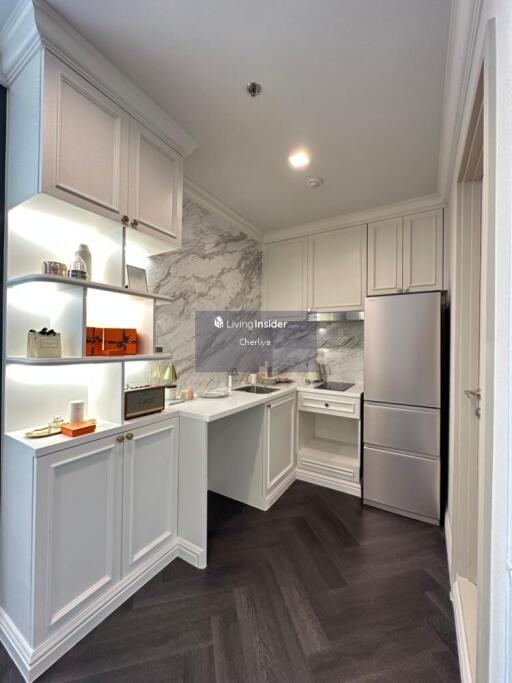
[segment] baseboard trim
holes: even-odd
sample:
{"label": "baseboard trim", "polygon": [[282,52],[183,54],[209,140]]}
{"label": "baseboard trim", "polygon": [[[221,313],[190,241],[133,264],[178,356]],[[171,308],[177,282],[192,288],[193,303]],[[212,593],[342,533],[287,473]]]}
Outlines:
{"label": "baseboard trim", "polygon": [[17,667],[25,681],[31,681],[29,667],[28,663],[32,654],[32,650],[16,626],[5,611],[0,606],[0,641]]}
{"label": "baseboard trim", "polygon": [[452,586],[454,582],[454,578],[452,572],[452,541],[451,520],[447,511],[444,518],[444,529],[447,559],[450,581],[450,585]]}
{"label": "baseboard trim", "polygon": [[463,609],[459,583],[456,580],[452,586],[452,590],[454,617],[458,650],[460,674],[462,683],[473,683],[471,670],[469,650],[464,623]]}
{"label": "baseboard trim", "polygon": [[352,495],[361,498],[361,485],[357,483],[348,481],[342,481],[328,476],[310,472],[300,468],[297,468],[296,473],[296,479],[302,481],[325,487]]}
{"label": "baseboard trim", "polygon": [[205,550],[185,539],[181,538],[178,541],[178,556],[182,559],[195,567],[202,569],[206,567],[206,558],[207,554]]}
{"label": "baseboard trim", "polygon": [[35,649],[30,646],[9,617],[0,606],[0,640],[18,668],[26,683],[31,683],[37,678],[116,609],[173,560],[178,557],[197,567],[204,567],[206,563],[206,551],[183,539],[176,539],[173,544],[146,563],[141,564],[137,569],[92,603],[83,611],[55,632]]}
{"label": "baseboard trim", "polygon": [[295,470],[292,471],[271,494],[266,497],[265,506],[265,511],[269,509],[288,488],[292,485],[296,478]]}

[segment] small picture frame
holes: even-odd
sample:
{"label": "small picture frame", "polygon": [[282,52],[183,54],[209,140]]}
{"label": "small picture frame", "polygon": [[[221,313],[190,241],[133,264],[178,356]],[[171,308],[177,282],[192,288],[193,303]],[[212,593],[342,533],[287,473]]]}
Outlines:
{"label": "small picture frame", "polygon": [[147,292],[148,290],[146,272],[144,269],[129,265],[126,265],[127,277],[128,288],[130,289]]}

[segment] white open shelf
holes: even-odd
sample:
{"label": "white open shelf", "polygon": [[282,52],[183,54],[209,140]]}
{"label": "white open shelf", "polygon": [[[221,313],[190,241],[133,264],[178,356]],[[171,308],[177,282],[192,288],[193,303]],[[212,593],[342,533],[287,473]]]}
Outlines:
{"label": "white open shelf", "polygon": [[[155,307],[172,301],[172,297],[126,288],[126,264],[148,269],[150,256],[167,251],[165,242],[149,238],[114,221],[99,217],[41,193],[9,211],[7,220],[8,236],[6,328],[6,377],[5,426],[7,433],[22,439],[24,431],[49,423],[56,414],[68,420],[69,401],[85,400],[86,416],[97,420],[96,434],[124,425],[124,387],[126,382],[142,384],[155,374],[152,369],[160,361],[171,360],[170,354],[155,353]],[[137,355],[86,356],[86,327],[137,329]],[[43,261],[57,261],[69,265],[80,244],[88,245],[92,258],[92,268],[87,281],[41,273]],[[26,358],[27,334],[30,329],[40,330],[44,326],[61,334],[62,358]],[[73,442],[63,437],[49,437],[43,440],[48,446]]]}
{"label": "white open shelf", "polygon": [[122,398],[123,364],[118,362],[106,364],[95,364],[86,366],[77,364],[32,366],[9,364],[6,368],[5,386],[8,399],[5,403],[5,427],[8,432],[32,428],[49,423],[53,417],[57,415],[68,420],[69,402],[75,400],[83,400],[85,404],[85,416],[96,419],[98,423],[120,424],[123,418]]}
{"label": "white open shelf", "polygon": [[299,450],[301,456],[311,458],[321,457],[327,460],[334,462],[341,459],[354,464],[358,459],[358,444],[353,442],[345,442],[336,440],[332,440],[319,437],[313,437],[300,445]]}
{"label": "white open shelf", "polygon": [[297,452],[299,467],[322,476],[326,476],[333,480],[348,480],[358,483],[360,471],[360,420],[336,415],[330,415],[300,410],[299,420]]}
{"label": "white open shelf", "polygon": [[169,302],[173,301],[172,297],[144,291],[129,289],[129,288],[106,284],[89,280],[83,280],[44,274],[27,274],[9,279],[7,283],[8,288],[34,282],[46,282],[60,285],[77,287],[95,289],[118,294],[129,295],[160,301]]}
{"label": "white open shelf", "polygon": [[75,252],[81,242],[88,245],[92,255],[92,271],[89,275],[93,281],[116,286],[124,286],[123,273],[123,227],[115,222],[94,215],[53,198],[40,194],[8,211],[8,247],[7,274],[8,280],[22,276],[41,272],[43,260],[51,260],[61,262],[69,266]]}
{"label": "white open shelf", "polygon": [[73,365],[84,364],[118,363],[121,362],[152,361],[169,360],[172,358],[171,354],[158,353],[156,354],[142,354],[130,355],[108,356],[63,357],[59,358],[29,358],[22,356],[7,356],[5,361],[9,364],[16,364],[42,366]]}

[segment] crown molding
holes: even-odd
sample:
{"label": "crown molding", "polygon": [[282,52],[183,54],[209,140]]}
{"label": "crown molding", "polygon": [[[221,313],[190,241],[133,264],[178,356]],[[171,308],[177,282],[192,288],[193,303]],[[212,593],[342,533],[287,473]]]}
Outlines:
{"label": "crown molding", "polygon": [[31,57],[40,47],[40,40],[36,25],[33,7],[31,0],[22,0],[13,10],[0,34],[0,70],[5,76],[6,85],[9,85]]}
{"label": "crown molding", "polygon": [[272,231],[264,233],[264,242],[269,243],[318,233],[336,229],[348,227],[380,220],[397,217],[443,207],[444,202],[441,196],[437,193],[433,194],[350,213]]}
{"label": "crown molding", "polygon": [[184,193],[186,197],[192,199],[205,208],[221,216],[241,231],[249,235],[257,241],[262,243],[264,234],[263,231],[258,228],[237,213],[215,197],[201,188],[186,176],[184,179]]}
{"label": "crown molding", "polygon": [[22,0],[9,19],[5,27],[0,34],[0,71],[4,73],[9,84],[15,79],[16,75],[36,50],[47,49],[83,76],[137,120],[151,130],[183,157],[189,156],[198,146],[197,142],[165,111],[149,98],[128,78],[112,64],[77,31],[43,0]]}
{"label": "crown molding", "polygon": [[472,66],[475,54],[479,27],[481,19],[483,6],[483,0],[453,0],[450,24],[449,38],[445,76],[439,159],[438,172],[438,192],[446,201],[449,195],[451,183],[455,170],[464,118],[464,112],[468,94],[471,84]]}

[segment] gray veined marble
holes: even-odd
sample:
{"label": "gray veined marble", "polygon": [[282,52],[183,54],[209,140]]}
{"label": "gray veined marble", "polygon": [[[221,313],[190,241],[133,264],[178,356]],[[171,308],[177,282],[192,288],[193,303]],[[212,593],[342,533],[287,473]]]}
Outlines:
{"label": "gray veined marble", "polygon": [[173,297],[171,303],[158,306],[156,318],[156,343],[164,346],[164,351],[172,354],[177,369],[180,387],[192,386],[197,392],[226,383],[226,373],[196,373],[194,365],[195,341],[195,311],[200,310],[250,310],[259,309],[261,305],[261,275],[262,252],[259,243],[231,225],[226,219],[210,212],[192,200],[185,198],[183,209],[183,246],[181,250],[152,257],[148,273],[148,283],[151,290]]}
{"label": "gray veined marble", "polygon": [[[195,372],[195,312],[199,310],[258,310],[261,304],[262,256],[261,245],[234,226],[228,220],[209,211],[190,199],[185,198],[183,209],[183,246],[181,250],[152,257],[148,272],[148,283],[151,290],[172,297],[172,303],[158,305],[156,319],[156,343],[163,346],[165,352],[171,353],[178,372],[180,387],[193,387],[197,392],[226,384],[226,373]],[[329,377],[336,379],[363,384],[363,322],[332,322],[328,323],[312,323],[293,326],[280,336],[274,352],[274,366],[278,371],[292,373],[305,372],[305,359],[314,367],[316,353],[305,358],[304,347],[311,334],[310,324],[316,326],[316,346],[327,351]]]}
{"label": "gray veined marble", "polygon": [[319,323],[317,330],[317,347],[327,351],[328,368],[328,376],[333,380],[353,382],[358,385],[363,385],[363,361],[364,321],[352,321],[348,322],[335,322]]}

